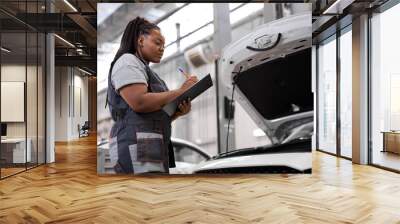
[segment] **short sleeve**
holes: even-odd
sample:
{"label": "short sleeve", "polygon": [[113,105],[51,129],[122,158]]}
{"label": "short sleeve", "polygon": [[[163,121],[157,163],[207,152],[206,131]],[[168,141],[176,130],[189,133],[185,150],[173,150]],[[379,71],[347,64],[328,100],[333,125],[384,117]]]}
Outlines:
{"label": "short sleeve", "polygon": [[147,84],[147,75],[144,66],[139,63],[134,59],[136,59],[133,55],[130,57],[126,57],[124,54],[115,64],[112,73],[111,80],[114,87],[118,92],[122,87],[123,87],[130,84],[141,83],[148,85]]}

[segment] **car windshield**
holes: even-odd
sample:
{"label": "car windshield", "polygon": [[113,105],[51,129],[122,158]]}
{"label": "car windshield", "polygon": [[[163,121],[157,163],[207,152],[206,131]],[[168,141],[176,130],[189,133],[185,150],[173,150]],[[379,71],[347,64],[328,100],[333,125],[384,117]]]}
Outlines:
{"label": "car windshield", "polygon": [[174,149],[175,161],[179,162],[183,162],[197,164],[207,159],[207,158],[196,151],[195,149],[187,147],[188,146],[174,145]]}
{"label": "car windshield", "polygon": [[258,154],[273,153],[285,153],[306,152],[311,152],[311,139],[298,139],[288,143],[277,145],[271,145],[252,148],[250,148],[240,149],[219,154],[219,155],[213,157],[212,159],[218,159],[239,156],[254,155]]}

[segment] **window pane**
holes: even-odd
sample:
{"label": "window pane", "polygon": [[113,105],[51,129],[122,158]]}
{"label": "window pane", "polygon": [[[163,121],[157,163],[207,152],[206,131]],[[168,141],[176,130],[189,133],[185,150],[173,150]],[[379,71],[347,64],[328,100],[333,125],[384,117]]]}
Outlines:
{"label": "window pane", "polygon": [[318,112],[319,110],[318,119],[319,128],[318,133],[318,138],[319,149],[332,153],[336,153],[336,42],[335,37],[332,37],[333,40],[319,46],[318,51],[318,67],[319,65],[318,74]]}
{"label": "window pane", "polygon": [[184,146],[178,146],[180,147],[175,147],[174,150],[175,160],[179,162],[191,163],[192,164],[197,164],[205,160],[206,160],[206,158],[192,148],[191,148]]}
{"label": "window pane", "polygon": [[343,156],[351,158],[352,156],[352,92],[352,34],[351,30],[343,34],[340,38],[340,70],[341,68],[340,77],[340,103],[341,137],[341,145],[340,149]]}
{"label": "window pane", "polygon": [[[400,34],[396,28],[400,19],[400,4],[397,5],[386,11],[380,14],[376,14],[372,19],[372,46],[372,50],[371,99],[371,119],[372,123],[371,127],[372,139],[372,163],[398,170],[400,170],[400,113],[399,109],[400,87],[400,64],[398,58],[398,52],[400,52]],[[388,138],[384,140],[384,135],[382,132],[396,131],[398,132],[386,134]]]}
{"label": "window pane", "polygon": [[[1,48],[7,50],[1,50],[1,99],[1,122],[2,126],[1,155],[1,172],[2,178],[25,170],[25,163],[31,161],[31,154],[30,147],[26,150],[27,143],[26,140],[26,121],[24,115],[25,111],[25,92],[27,68],[26,61],[26,34],[23,30],[16,32],[1,32]],[[28,146],[32,143],[28,140]]]}
{"label": "window pane", "polygon": [[28,159],[27,167],[29,168],[37,165],[37,128],[37,102],[37,90],[38,62],[38,48],[37,50],[38,42],[38,36],[36,32],[28,32],[27,35],[28,53],[27,72],[26,89],[27,93],[26,97],[27,97],[26,101],[27,105],[26,109],[27,111],[27,148],[32,152],[27,154],[31,157]]}
{"label": "window pane", "polygon": [[180,49],[183,50],[193,44],[203,39],[208,36],[212,35],[214,31],[214,25],[212,24],[210,24],[205,27],[186,37],[182,39],[180,45]]}
{"label": "window pane", "polygon": [[38,48],[38,79],[37,77],[38,85],[38,143],[37,147],[38,153],[38,164],[42,164],[45,163],[45,152],[46,154],[45,147],[45,86],[46,88],[45,81],[46,81],[45,76],[45,62],[46,58],[45,45],[45,36],[43,33],[39,33]]}
{"label": "window pane", "polygon": [[[241,7],[231,13],[230,14],[230,23],[233,24],[246,17],[254,13],[259,10],[262,10],[264,6],[264,3],[248,3]],[[230,3],[230,9],[232,9],[235,7],[231,6],[234,3]],[[236,3],[234,6],[237,7]]]}
{"label": "window pane", "polygon": [[165,48],[163,56],[163,59],[177,52],[177,47],[176,43],[173,44]]}
{"label": "window pane", "polygon": [[[161,31],[165,38],[165,44],[167,45],[177,39],[177,33],[176,24],[179,23],[180,25],[180,35],[183,36],[204,25],[213,20],[213,5],[210,3],[192,3],[178,11],[168,18],[157,25],[160,27]],[[199,12],[202,12],[202,16],[192,16]]]}

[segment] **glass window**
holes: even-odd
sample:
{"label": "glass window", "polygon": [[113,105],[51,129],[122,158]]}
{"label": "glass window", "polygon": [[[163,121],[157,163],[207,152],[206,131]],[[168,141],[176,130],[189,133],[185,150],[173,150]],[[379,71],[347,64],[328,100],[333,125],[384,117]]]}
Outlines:
{"label": "glass window", "polygon": [[[116,53],[118,50],[120,45],[120,41],[116,41],[114,42],[101,44],[98,49],[97,61],[97,78],[98,82],[97,87],[99,91],[103,89],[107,88],[108,83],[108,75],[110,68],[111,63],[114,58]],[[167,49],[165,49],[166,53]]]}
{"label": "glass window", "polygon": [[25,32],[2,32],[1,37],[1,88],[1,122],[2,126],[1,153],[1,174],[2,178],[25,170],[25,163],[31,161],[32,149],[26,146],[32,142],[26,140],[25,98],[27,68],[27,36]]}
{"label": "glass window", "polygon": [[[183,36],[204,25],[213,20],[213,4],[197,3],[191,3],[158,24],[165,38],[165,46],[172,42],[176,40],[177,38],[176,24],[179,23],[180,25],[180,36]],[[202,16],[193,16],[198,12],[202,12]]]}
{"label": "glass window", "polygon": [[192,34],[182,39],[180,43],[180,49],[183,50],[193,44],[213,34],[214,30],[214,25],[212,24],[210,24],[206,26]]}
{"label": "glass window", "polygon": [[38,131],[37,142],[37,154],[38,152],[37,160],[38,164],[45,164],[45,156],[46,151],[45,146],[45,109],[46,111],[45,105],[46,83],[45,85],[46,80],[45,75],[45,64],[46,56],[45,47],[46,41],[44,33],[38,33],[38,64],[37,88],[38,92],[37,99],[38,104],[37,107],[38,120],[37,127]]}
{"label": "glass window", "polygon": [[400,170],[400,105],[399,101],[400,95],[400,64],[398,58],[398,52],[400,52],[400,34],[396,28],[400,19],[400,3],[380,14],[374,15],[371,20],[372,30],[372,52],[371,57],[372,61],[371,86],[371,109],[370,114],[371,118],[372,158],[372,163],[393,169]]}
{"label": "glass window", "polygon": [[120,7],[125,3],[100,3],[102,4],[97,4],[97,8],[98,12],[102,12],[97,14],[97,25],[99,25],[104,21],[111,15]]}
{"label": "glass window", "polygon": [[318,122],[319,128],[318,131],[318,146],[320,150],[336,154],[336,36],[333,36],[325,42],[319,45],[318,52]]}
{"label": "glass window", "polygon": [[[7,15],[0,13],[1,17],[9,22],[0,24],[1,28],[0,36],[1,54],[0,62],[1,68],[1,104],[0,108],[1,112],[1,129],[2,134],[0,150],[0,164],[1,170],[0,177],[3,178],[36,166],[45,162],[45,71],[44,67],[45,63],[45,35],[34,28],[23,23]],[[21,1],[8,1],[0,4],[20,14],[20,16],[44,12],[44,1],[25,2]]]}
{"label": "glass window", "polygon": [[201,162],[206,160],[206,157],[201,154],[194,148],[187,146],[179,145],[175,145],[174,148],[175,161],[180,162],[190,163],[193,164],[197,164]]}
{"label": "glass window", "polygon": [[174,43],[170,45],[164,49],[163,59],[164,58],[165,58],[172,55],[177,52],[177,45],[178,44]]}
{"label": "glass window", "polygon": [[37,104],[38,90],[37,86],[38,82],[38,47],[38,36],[36,32],[28,32],[27,34],[28,62],[27,60],[26,93],[26,100],[27,108],[26,106],[27,120],[27,150],[31,152],[27,154],[31,157],[28,161],[27,166],[29,168],[37,165],[37,130],[38,132],[37,126],[38,122],[37,117],[38,116],[37,109]]}
{"label": "glass window", "polygon": [[[236,10],[230,13],[230,23],[233,24],[258,11],[263,9],[264,7],[264,3],[247,3]],[[234,9],[234,8],[239,6],[241,4],[235,3],[230,3],[230,10]]]}
{"label": "glass window", "polygon": [[352,37],[351,26],[349,26],[340,37],[340,140],[341,146],[340,144],[341,155],[350,158],[352,157],[352,93]]}

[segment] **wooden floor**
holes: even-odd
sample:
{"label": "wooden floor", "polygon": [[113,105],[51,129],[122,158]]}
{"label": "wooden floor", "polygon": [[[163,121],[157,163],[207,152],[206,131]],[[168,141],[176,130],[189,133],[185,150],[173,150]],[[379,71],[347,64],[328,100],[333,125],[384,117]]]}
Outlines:
{"label": "wooden floor", "polygon": [[352,165],[349,161],[318,152],[314,153],[313,175],[241,175],[219,176],[154,176],[148,177],[114,176],[99,177],[96,173],[96,137],[91,137],[67,144],[56,144],[56,163],[39,167],[0,181],[0,223],[158,223],[375,223],[400,223],[400,175],[369,166]]}
{"label": "wooden floor", "polygon": [[373,156],[373,160],[374,164],[380,165],[386,167],[397,170],[400,170],[400,154],[396,154],[391,152],[382,152],[378,150],[375,150]]}
{"label": "wooden floor", "polygon": [[2,178],[5,177],[15,174],[22,171],[26,170],[24,166],[23,168],[17,167],[19,168],[1,168],[1,176]]}
{"label": "wooden floor", "polygon": [[28,162],[26,169],[24,164],[19,164],[18,167],[2,167],[1,170],[1,178],[4,178],[24,171],[27,169],[32,169],[38,165],[34,164],[29,164]]}

